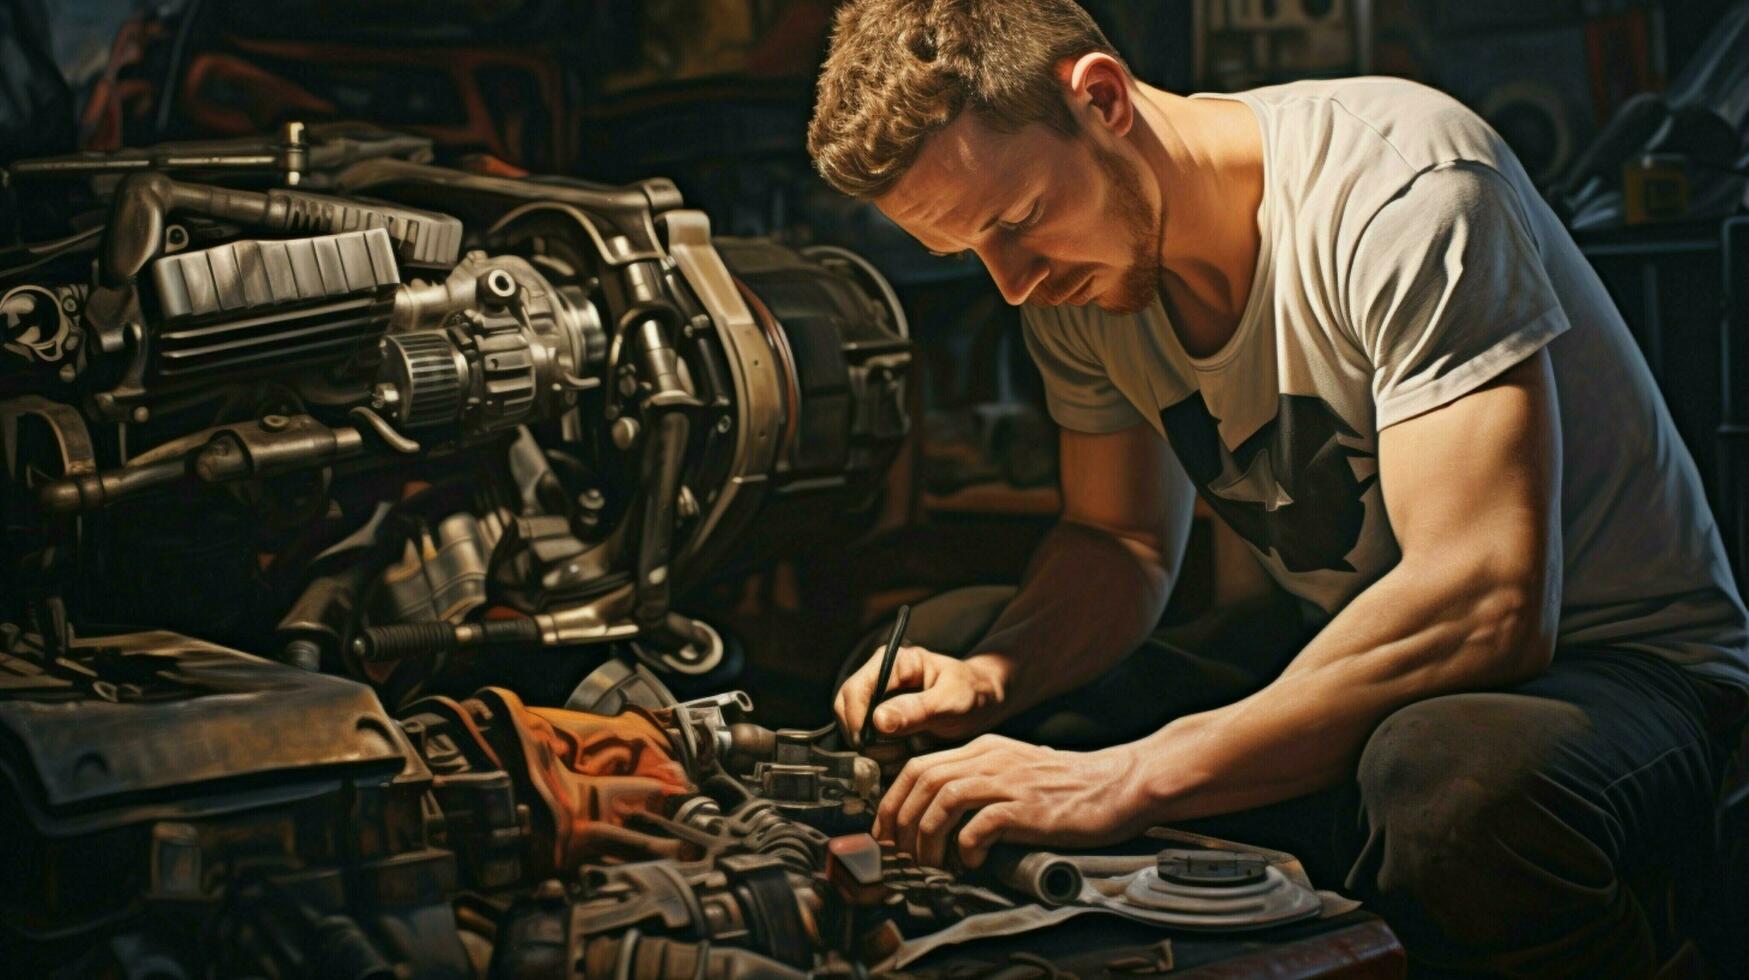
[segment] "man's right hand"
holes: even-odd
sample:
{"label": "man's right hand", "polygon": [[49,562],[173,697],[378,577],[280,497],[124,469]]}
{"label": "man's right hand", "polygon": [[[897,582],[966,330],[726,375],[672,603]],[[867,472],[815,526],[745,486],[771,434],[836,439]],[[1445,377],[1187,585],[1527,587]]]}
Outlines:
{"label": "man's right hand", "polygon": [[[987,654],[963,660],[909,645],[898,650],[888,686],[889,694],[874,710],[875,731],[888,736],[927,734],[949,739],[961,739],[988,731],[1002,720],[1005,683],[1000,661]],[[877,683],[882,651],[878,649],[840,688],[833,707],[844,730],[853,738],[859,734]]]}
{"label": "man's right hand", "polygon": [[[1196,491],[1162,435],[1140,420],[1129,428],[1101,435],[1061,430],[1062,522],[1047,535],[1028,566],[1020,590],[974,648],[981,651],[961,660],[913,646],[900,650],[888,689],[901,692],[875,710],[875,730],[886,735],[926,734],[957,740],[984,733],[1018,712],[1092,680],[1136,648],[1158,622],[1189,535]],[[858,737],[878,679],[880,650],[839,689],[833,710],[851,739]]]}

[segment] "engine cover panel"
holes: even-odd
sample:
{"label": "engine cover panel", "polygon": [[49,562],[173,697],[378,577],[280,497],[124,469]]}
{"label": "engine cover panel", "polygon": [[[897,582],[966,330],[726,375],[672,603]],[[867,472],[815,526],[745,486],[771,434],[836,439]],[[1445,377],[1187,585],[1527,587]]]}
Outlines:
{"label": "engine cover panel", "polygon": [[[20,651],[0,655],[0,764],[38,828],[47,834],[65,818],[141,803],[211,798],[271,774],[280,789],[304,779],[327,784],[338,778],[392,777],[405,770],[414,754],[369,687],[343,678],[312,673],[169,632],[153,631],[74,641],[67,656],[46,665]],[[114,821],[126,822],[126,810],[116,809]]]}

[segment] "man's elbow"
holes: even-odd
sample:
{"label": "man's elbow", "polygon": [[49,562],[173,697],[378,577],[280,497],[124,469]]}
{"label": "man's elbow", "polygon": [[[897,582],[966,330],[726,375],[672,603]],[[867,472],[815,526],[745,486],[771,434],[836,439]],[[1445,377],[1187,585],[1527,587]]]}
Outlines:
{"label": "man's elbow", "polygon": [[1509,686],[1537,676],[1549,667],[1554,653],[1559,623],[1559,583],[1549,581],[1548,574],[1527,573],[1494,577],[1477,595],[1470,607],[1469,647],[1480,674],[1489,685]]}
{"label": "man's elbow", "polygon": [[1061,533],[1088,540],[1095,540],[1107,545],[1117,545],[1150,574],[1167,574],[1166,559],[1167,546],[1163,536],[1147,528],[1118,526],[1065,515],[1057,525]]}

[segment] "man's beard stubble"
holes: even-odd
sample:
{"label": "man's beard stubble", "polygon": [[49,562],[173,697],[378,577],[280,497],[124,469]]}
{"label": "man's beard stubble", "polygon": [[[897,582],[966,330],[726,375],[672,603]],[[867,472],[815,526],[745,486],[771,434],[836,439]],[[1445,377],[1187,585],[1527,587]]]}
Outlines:
{"label": "man's beard stubble", "polygon": [[1122,157],[1093,143],[1090,149],[1100,169],[1109,181],[1130,248],[1130,260],[1115,289],[1094,301],[1106,313],[1123,315],[1139,313],[1153,303],[1159,294],[1163,208],[1158,220],[1150,221],[1148,204],[1138,175]]}

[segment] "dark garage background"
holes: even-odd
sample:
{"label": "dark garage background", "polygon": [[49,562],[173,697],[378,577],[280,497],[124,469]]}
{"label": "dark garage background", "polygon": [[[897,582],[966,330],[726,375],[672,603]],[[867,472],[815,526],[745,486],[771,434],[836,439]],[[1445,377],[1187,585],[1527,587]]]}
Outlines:
{"label": "dark garage background", "polygon": [[[439,161],[496,173],[553,172],[615,182],[667,175],[722,233],[841,244],[864,252],[899,288],[924,362],[916,436],[893,477],[891,504],[879,527],[847,551],[736,572],[693,600],[731,624],[754,662],[771,721],[817,720],[837,662],[854,637],[899,602],[968,583],[1012,581],[1055,510],[1055,435],[1042,412],[1038,381],[1016,339],[1016,320],[975,263],[931,258],[870,207],[837,197],[813,176],[802,143],[833,0],[0,0],[0,159],[262,132],[291,121],[351,123],[412,131],[435,139]],[[1088,0],[1088,6],[1143,79],[1175,91],[1229,90],[1296,78],[1381,73],[1415,78],[1452,92],[1490,120],[1512,143],[1604,276],[1638,338],[1707,482],[1741,577],[1746,551],[1744,432],[1749,422],[1749,218],[1742,217],[1749,109],[1749,4],[1719,0]],[[1205,514],[1171,616],[1189,617],[1260,588],[1257,568]]]}

